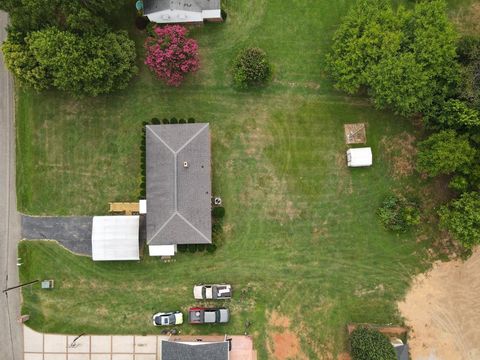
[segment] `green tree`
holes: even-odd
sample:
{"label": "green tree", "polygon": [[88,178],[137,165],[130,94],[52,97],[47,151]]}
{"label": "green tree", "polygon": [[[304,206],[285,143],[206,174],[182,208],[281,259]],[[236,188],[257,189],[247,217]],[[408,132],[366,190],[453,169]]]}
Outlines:
{"label": "green tree", "polygon": [[331,75],[335,81],[336,87],[351,94],[355,93],[364,88],[368,89],[375,104],[380,108],[388,107],[403,115],[409,115],[427,110],[434,102],[444,98],[455,88],[458,77],[458,67],[456,61],[456,35],[446,15],[446,6],[443,0],[434,0],[417,3],[413,11],[399,7],[397,11],[392,10],[391,2],[386,0],[361,0],[350,11],[335,34],[331,53],[327,58]]}
{"label": "green tree", "polygon": [[480,244],[480,194],[477,192],[470,192],[468,193],[463,193],[459,199],[452,201],[449,205],[441,207],[439,211],[440,223],[441,226],[446,229],[459,241],[467,248],[471,248],[475,245]]}
{"label": "green tree", "polygon": [[42,68],[46,69],[52,80],[52,87],[78,94],[96,95],[110,92],[119,89],[125,88],[130,80],[137,70],[135,63],[135,45],[128,37],[126,32],[108,33],[102,36],[90,35],[80,36],[69,32],[61,31],[55,28],[51,28],[31,33],[26,40],[29,49]]}
{"label": "green tree", "polygon": [[480,115],[477,109],[472,108],[464,101],[456,99],[449,99],[448,101],[435,105],[425,114],[424,119],[430,128],[437,129],[446,129],[451,128],[461,130],[467,130],[478,127],[480,126]]}
{"label": "green tree", "polygon": [[350,336],[350,350],[353,360],[396,360],[397,358],[393,345],[390,343],[388,338],[377,330],[364,327],[360,327],[355,329]]}
{"label": "green tree", "polygon": [[47,89],[51,86],[51,80],[48,73],[48,69],[40,64],[29,49],[26,44],[19,44],[12,40],[9,33],[8,39],[2,44],[2,50],[4,54],[5,64],[9,68],[20,83],[31,87],[39,91]]}
{"label": "green tree", "polygon": [[433,177],[442,174],[449,174],[467,167],[473,160],[476,153],[475,149],[471,146],[466,136],[460,136],[453,130],[446,130],[434,134],[419,144],[418,149],[417,170],[424,172]]}

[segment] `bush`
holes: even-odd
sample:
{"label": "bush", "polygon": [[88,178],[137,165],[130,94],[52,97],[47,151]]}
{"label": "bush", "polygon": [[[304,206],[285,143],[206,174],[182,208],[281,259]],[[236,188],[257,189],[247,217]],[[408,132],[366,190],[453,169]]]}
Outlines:
{"label": "bush", "polygon": [[191,118],[187,118],[189,119],[187,120],[189,124],[191,123],[195,123],[195,119],[190,117]]}
{"label": "bush", "polygon": [[178,122],[180,124],[186,124],[186,123],[185,119],[181,118]]}
{"label": "bush", "polygon": [[212,216],[217,219],[222,219],[224,217],[225,213],[225,208],[223,207],[214,207],[212,211]]}
{"label": "bush", "polygon": [[164,80],[169,86],[178,86],[183,82],[185,74],[196,71],[199,67],[198,45],[195,40],[187,38],[187,29],[179,25],[168,25],[163,27],[155,26],[153,29],[154,35],[147,38],[145,42],[145,46],[147,53],[145,63],[159,78]]}
{"label": "bush", "polygon": [[480,243],[480,194],[476,192],[463,193],[460,198],[451,202],[449,205],[441,207],[439,211],[440,223],[441,227],[449,231],[456,239],[462,243],[465,248],[470,249],[474,246]]}
{"label": "bush", "polygon": [[471,147],[467,137],[458,135],[454,130],[446,130],[432,135],[427,139],[419,143],[418,150],[417,167],[419,171],[423,172],[432,177],[442,174],[451,174],[458,170],[463,170],[471,164],[476,153],[475,149]]}
{"label": "bush", "polygon": [[170,124],[170,121],[168,119],[164,118],[163,120],[162,118],[162,124]]}
{"label": "bush", "polygon": [[393,346],[385,335],[376,330],[364,327],[360,327],[354,330],[350,336],[350,350],[353,360],[397,360],[397,356]]}
{"label": "bush", "polygon": [[178,120],[174,117],[173,116],[170,120],[170,124],[178,124]]}
{"label": "bush", "polygon": [[143,16],[137,16],[135,20],[135,25],[138,30],[144,30],[146,29],[149,22],[149,20],[147,17]]}
{"label": "bush", "polygon": [[239,53],[235,61],[233,69],[233,80],[236,87],[242,89],[254,86],[260,86],[265,84],[272,77],[272,67],[268,61],[266,53],[262,50],[258,48],[248,48]]}
{"label": "bush", "polygon": [[404,232],[414,226],[419,224],[420,220],[420,215],[418,203],[412,200],[406,199],[405,197],[398,195],[389,195],[383,202],[381,206],[377,211],[380,220],[386,229],[397,232]]}

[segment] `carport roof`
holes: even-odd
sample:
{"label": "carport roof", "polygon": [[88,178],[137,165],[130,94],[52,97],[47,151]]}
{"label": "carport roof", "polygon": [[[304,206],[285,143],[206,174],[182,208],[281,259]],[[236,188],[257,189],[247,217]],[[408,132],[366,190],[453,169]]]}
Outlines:
{"label": "carport roof", "polygon": [[139,216],[97,216],[93,218],[92,233],[92,260],[97,261],[130,260],[139,260]]}

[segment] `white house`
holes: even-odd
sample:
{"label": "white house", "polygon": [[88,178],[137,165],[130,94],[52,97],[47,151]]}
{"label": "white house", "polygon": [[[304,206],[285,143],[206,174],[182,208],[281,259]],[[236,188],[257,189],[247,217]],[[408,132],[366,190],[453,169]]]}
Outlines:
{"label": "white house", "polygon": [[347,165],[350,167],[367,167],[372,165],[372,152],[370,147],[365,147],[363,148],[352,148],[347,151]]}
{"label": "white house", "polygon": [[220,0],[143,0],[144,13],[150,21],[158,23],[201,23],[204,21],[220,22],[222,21]]}

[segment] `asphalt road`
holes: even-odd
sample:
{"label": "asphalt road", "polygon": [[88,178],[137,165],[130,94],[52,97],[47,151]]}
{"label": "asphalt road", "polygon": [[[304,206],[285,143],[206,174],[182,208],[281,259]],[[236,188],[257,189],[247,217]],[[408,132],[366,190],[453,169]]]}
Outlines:
{"label": "asphalt road", "polygon": [[[15,141],[14,118],[14,88],[11,76],[4,66],[3,56],[0,51],[0,287],[1,291],[0,296],[0,360],[23,360],[23,346],[22,329],[17,320],[20,314],[20,291],[16,289],[4,293],[3,290],[19,284],[17,261],[17,243],[20,238],[20,217],[16,209],[15,170]],[[3,42],[6,36],[6,26],[8,22],[7,14],[0,11],[0,42]]]}

